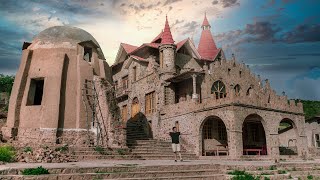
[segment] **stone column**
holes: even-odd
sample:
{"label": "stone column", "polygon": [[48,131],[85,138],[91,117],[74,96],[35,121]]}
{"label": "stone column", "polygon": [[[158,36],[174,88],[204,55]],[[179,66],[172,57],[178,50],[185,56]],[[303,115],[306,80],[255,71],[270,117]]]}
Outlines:
{"label": "stone column", "polygon": [[279,135],[277,134],[270,134],[269,137],[265,137],[267,138],[267,152],[268,156],[269,156],[274,159],[279,159],[280,154],[279,149]]}
{"label": "stone column", "polygon": [[229,156],[232,158],[239,159],[243,154],[243,146],[242,135],[242,131],[238,130],[230,130],[226,133],[228,133],[228,140]]}
{"label": "stone column", "polygon": [[196,74],[192,74],[193,84],[193,90],[192,99],[195,103],[198,99],[198,95],[196,91],[197,87],[196,89],[196,79],[197,75]]}

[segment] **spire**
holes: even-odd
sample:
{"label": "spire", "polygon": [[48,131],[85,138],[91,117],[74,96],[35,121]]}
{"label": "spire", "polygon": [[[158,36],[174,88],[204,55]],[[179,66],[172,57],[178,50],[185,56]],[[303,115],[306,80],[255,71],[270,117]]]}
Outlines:
{"label": "spire", "polygon": [[214,60],[214,59],[219,51],[217,48],[210,30],[210,26],[211,27],[207,19],[206,14],[205,15],[204,20],[202,26],[201,26],[203,30],[202,31],[198,47],[198,51],[202,59],[209,60]]}
{"label": "spire", "polygon": [[174,44],[174,40],[173,40],[169,25],[167,18],[167,17],[166,15],[166,20],[164,30],[162,34],[162,39],[161,44]]}
{"label": "spire", "polygon": [[205,27],[209,27],[210,28],[211,27],[208,21],[206,15],[206,11],[205,14],[204,20],[201,27],[204,28]]}

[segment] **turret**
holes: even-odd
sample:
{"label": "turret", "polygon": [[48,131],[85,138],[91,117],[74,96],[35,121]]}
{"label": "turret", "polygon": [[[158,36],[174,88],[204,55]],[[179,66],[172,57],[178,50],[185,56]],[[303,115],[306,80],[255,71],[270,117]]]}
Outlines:
{"label": "turret", "polygon": [[159,46],[160,54],[160,66],[165,73],[175,73],[175,56],[176,46],[174,43],[168,22],[167,18],[166,16],[166,20],[164,30],[162,34],[162,38],[160,48]]}

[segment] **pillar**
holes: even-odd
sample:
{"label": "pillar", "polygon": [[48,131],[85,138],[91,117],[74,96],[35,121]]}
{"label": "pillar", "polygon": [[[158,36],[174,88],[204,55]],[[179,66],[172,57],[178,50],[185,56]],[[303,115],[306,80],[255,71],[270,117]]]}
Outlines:
{"label": "pillar", "polygon": [[196,102],[198,99],[198,95],[196,91],[197,87],[196,86],[196,79],[197,75],[195,74],[192,75],[193,85],[193,89],[192,100]]}
{"label": "pillar", "polygon": [[228,133],[228,140],[229,156],[232,158],[236,158],[236,159],[240,158],[243,154],[243,148],[242,131],[240,130],[230,130],[226,133]]}

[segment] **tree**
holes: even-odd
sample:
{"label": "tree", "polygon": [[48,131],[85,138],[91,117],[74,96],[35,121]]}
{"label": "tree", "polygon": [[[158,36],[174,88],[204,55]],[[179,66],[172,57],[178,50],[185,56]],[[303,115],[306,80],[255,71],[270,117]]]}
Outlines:
{"label": "tree", "polygon": [[14,76],[12,76],[0,74],[0,92],[7,92],[9,95],[11,92],[14,80]]}

